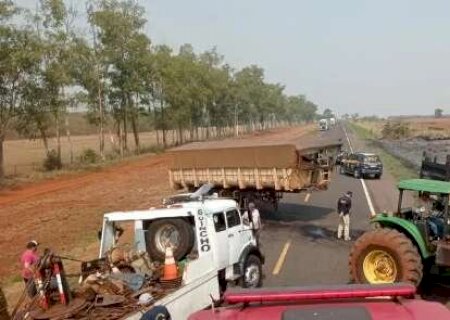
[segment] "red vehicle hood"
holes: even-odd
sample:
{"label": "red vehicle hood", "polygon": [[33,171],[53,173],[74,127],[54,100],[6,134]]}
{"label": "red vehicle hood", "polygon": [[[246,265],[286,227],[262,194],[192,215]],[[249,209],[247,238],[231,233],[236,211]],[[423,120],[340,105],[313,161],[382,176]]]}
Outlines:
{"label": "red vehicle hood", "polygon": [[410,284],[394,284],[374,285],[355,284],[351,285],[314,286],[306,287],[248,289],[228,290],[224,295],[225,302],[233,306],[219,308],[214,310],[207,310],[198,312],[190,316],[188,320],[204,320],[208,319],[221,320],[337,320],[450,320],[450,311],[441,304],[414,299],[415,287]]}
{"label": "red vehicle hood", "polygon": [[[357,302],[343,302],[281,305],[253,305],[246,307],[239,306],[219,308],[214,311],[208,310],[198,312],[189,317],[189,320],[286,320],[295,319],[294,316],[298,311],[296,319],[314,319],[307,316],[315,313],[314,320],[405,320],[450,320],[450,311],[444,306],[437,303],[420,300],[405,300],[397,302],[391,300],[377,299],[370,300]],[[365,310],[367,315],[366,319],[359,317],[356,319],[343,318],[343,313],[336,312],[339,310]],[[356,312],[350,313],[356,316]]]}

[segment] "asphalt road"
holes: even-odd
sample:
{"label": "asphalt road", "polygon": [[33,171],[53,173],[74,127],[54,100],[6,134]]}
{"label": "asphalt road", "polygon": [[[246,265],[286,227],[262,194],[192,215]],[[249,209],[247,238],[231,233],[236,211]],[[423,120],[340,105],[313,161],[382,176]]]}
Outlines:
{"label": "asphalt road", "polygon": [[[262,216],[264,225],[261,237],[262,249],[266,257],[266,262],[264,266],[264,287],[339,284],[349,283],[348,257],[353,241],[370,228],[369,220],[371,212],[369,207],[367,198],[360,180],[349,176],[340,175],[336,170],[333,174],[328,190],[315,192],[308,195],[304,193],[298,194],[287,194],[282,201],[277,212],[263,210]],[[367,195],[372,201],[375,212],[388,209],[394,209],[396,205],[398,194],[396,190],[395,181],[387,171],[380,180],[364,180],[367,187]],[[353,191],[353,202],[351,218],[351,233],[352,241],[348,242],[336,239],[338,216],[336,212],[337,199],[346,191]],[[450,308],[450,292],[439,285],[431,284],[430,292],[422,295],[423,298],[444,303]],[[340,127],[326,132],[317,134],[324,138],[328,136],[332,139],[339,137],[346,141],[345,133]],[[367,147],[358,138],[349,133],[350,141],[360,151]]]}
{"label": "asphalt road", "polygon": [[[264,286],[285,286],[323,284],[343,284],[349,282],[348,263],[348,255],[352,243],[336,239],[336,234],[338,219],[336,208],[337,199],[346,191],[353,191],[353,201],[351,225],[352,239],[356,239],[359,235],[370,227],[368,221],[370,214],[369,208],[360,181],[351,177],[342,176],[337,171],[333,173],[328,190],[315,192],[309,195],[305,193],[297,194],[287,194],[282,201],[277,212],[263,211],[263,217],[264,227],[261,238],[262,246],[266,259],[264,270],[265,277]],[[328,136],[334,140],[337,134],[345,140],[344,132],[339,128],[325,132],[316,133],[323,138]]]}

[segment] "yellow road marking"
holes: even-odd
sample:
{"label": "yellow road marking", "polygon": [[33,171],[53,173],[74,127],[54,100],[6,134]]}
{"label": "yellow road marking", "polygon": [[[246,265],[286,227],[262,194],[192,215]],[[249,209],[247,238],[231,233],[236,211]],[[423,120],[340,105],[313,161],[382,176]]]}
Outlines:
{"label": "yellow road marking", "polygon": [[311,194],[312,193],[307,193],[304,200],[306,202],[308,202],[310,198]]}
{"label": "yellow road marking", "polygon": [[291,244],[291,241],[288,241],[284,246],[279,257],[275,266],[272,273],[274,274],[272,275],[278,275],[283,265],[288,251]]}

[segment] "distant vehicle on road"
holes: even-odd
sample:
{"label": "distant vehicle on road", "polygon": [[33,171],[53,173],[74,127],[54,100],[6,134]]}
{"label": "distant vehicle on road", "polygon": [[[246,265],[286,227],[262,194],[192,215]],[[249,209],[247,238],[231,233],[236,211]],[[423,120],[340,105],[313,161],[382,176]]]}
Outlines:
{"label": "distant vehicle on road", "polygon": [[336,119],[334,118],[330,118],[329,121],[330,126],[335,126],[336,124]]}
{"label": "distant vehicle on road", "polygon": [[237,306],[232,306],[200,311],[190,316],[188,320],[205,320],[209,319],[224,320],[238,319],[245,320],[288,320],[292,319],[317,320],[386,320],[390,319],[405,320],[439,320],[450,319],[450,312],[444,305],[434,302],[430,302],[414,298],[415,290],[414,286],[407,284],[397,284],[393,285],[354,285],[290,288],[264,289],[231,291],[225,292],[224,299],[226,303]]}
{"label": "distant vehicle on road", "polygon": [[378,155],[371,153],[356,152],[351,154],[345,159],[341,161],[340,172],[342,174],[350,174],[359,179],[360,178],[370,177],[378,179],[382,177],[383,171],[383,165]]}
{"label": "distant vehicle on road", "polygon": [[321,131],[325,131],[329,130],[329,124],[328,119],[320,119],[319,122],[319,130]]}

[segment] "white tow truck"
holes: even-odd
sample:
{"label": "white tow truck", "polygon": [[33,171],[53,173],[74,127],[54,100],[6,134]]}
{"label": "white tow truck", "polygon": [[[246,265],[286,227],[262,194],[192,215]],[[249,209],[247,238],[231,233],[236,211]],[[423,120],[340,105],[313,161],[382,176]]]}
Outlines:
{"label": "white tow truck", "polygon": [[[204,189],[193,194],[175,197],[166,201],[165,205],[147,210],[109,213],[104,215],[101,237],[100,258],[104,257],[110,249],[116,245],[116,226],[123,222],[134,222],[134,246],[136,250],[148,252],[151,259],[163,261],[166,245],[170,244],[174,249],[174,256],[177,261],[189,255],[196,257],[187,261],[184,270],[181,287],[153,304],[165,306],[174,320],[185,319],[192,313],[210,306],[214,300],[219,300],[228,282],[232,282],[246,288],[254,288],[262,285],[262,265],[264,261],[264,257],[260,251],[250,226],[244,222],[237,203],[230,199],[203,196]],[[143,312],[135,312],[124,319],[141,319]]]}

